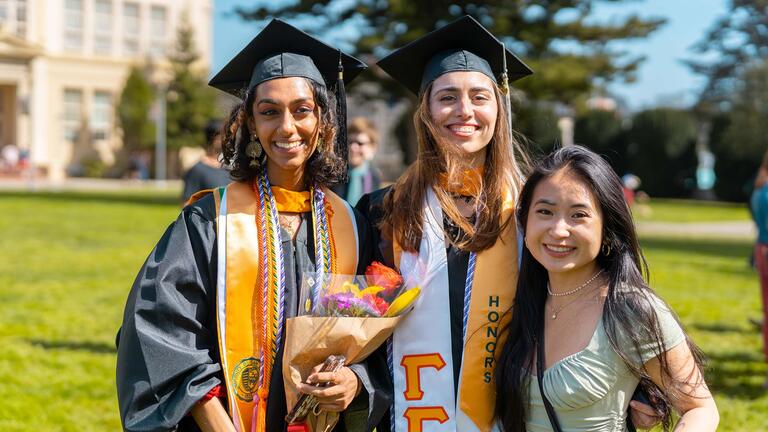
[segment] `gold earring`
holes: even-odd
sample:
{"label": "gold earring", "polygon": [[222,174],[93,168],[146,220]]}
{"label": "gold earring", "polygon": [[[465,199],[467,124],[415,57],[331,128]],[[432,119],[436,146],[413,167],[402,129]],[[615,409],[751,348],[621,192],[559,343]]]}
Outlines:
{"label": "gold earring", "polygon": [[251,158],[250,165],[252,167],[257,167],[261,165],[261,160],[263,156],[263,149],[259,140],[257,136],[253,135],[250,142],[246,147],[245,153]]}
{"label": "gold earring", "polygon": [[603,243],[601,249],[602,252],[604,256],[609,256],[611,252],[611,249],[610,244],[606,243]]}

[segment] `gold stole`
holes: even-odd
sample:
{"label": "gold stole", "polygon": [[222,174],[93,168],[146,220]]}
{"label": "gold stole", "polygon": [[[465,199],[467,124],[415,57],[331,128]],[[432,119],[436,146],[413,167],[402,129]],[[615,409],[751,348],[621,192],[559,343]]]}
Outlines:
{"label": "gold stole", "polygon": [[[251,432],[255,404],[254,397],[258,388],[259,368],[259,339],[255,330],[259,328],[260,312],[258,295],[260,288],[256,286],[259,266],[258,229],[255,224],[258,199],[250,184],[235,182],[226,186],[226,212],[221,211],[222,194],[214,190],[217,212],[218,242],[226,242],[218,249],[226,254],[219,254],[219,269],[225,268],[225,279],[217,284],[216,310],[220,356],[229,404],[228,409],[238,432]],[[331,191],[323,189],[326,199],[328,220],[332,250],[342,252],[335,254],[338,271],[343,274],[356,274],[358,252],[356,224],[345,202]],[[266,404],[259,404],[258,415],[265,416]],[[225,219],[225,226],[218,226],[222,215]]]}
{"label": "gold stole", "polygon": [[[501,222],[510,221],[492,247],[477,254],[462,360],[460,386],[458,393],[458,408],[471,419],[480,431],[490,431],[494,423],[495,389],[494,369],[504,341],[501,331],[511,318],[511,310],[515,296],[518,273],[518,248],[514,201],[510,193],[505,199],[502,208]],[[394,240],[393,245],[395,264],[399,266],[403,248]]]}

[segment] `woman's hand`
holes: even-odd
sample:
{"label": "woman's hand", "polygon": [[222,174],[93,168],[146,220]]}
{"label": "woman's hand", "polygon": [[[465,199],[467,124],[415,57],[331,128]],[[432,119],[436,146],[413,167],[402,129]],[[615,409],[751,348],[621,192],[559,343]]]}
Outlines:
{"label": "woman's hand", "polygon": [[[340,412],[346,409],[352,401],[360,392],[361,388],[361,384],[356,374],[349,367],[344,367],[336,372],[319,372],[322,366],[322,364],[316,366],[306,380],[307,384],[299,384],[298,390],[303,393],[315,396],[319,404],[319,408],[328,412]],[[315,384],[321,384],[321,386],[315,386]]]}

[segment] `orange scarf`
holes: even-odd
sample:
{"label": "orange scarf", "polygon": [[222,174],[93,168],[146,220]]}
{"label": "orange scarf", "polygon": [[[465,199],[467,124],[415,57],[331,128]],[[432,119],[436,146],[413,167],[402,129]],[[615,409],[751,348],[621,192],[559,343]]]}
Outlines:
{"label": "orange scarf", "polygon": [[302,213],[311,211],[311,197],[309,191],[294,191],[277,186],[271,186],[271,190],[276,202],[278,212]]}
{"label": "orange scarf", "polygon": [[[447,192],[464,196],[471,196],[475,197],[480,195],[484,173],[484,166],[478,167],[463,171],[458,179],[449,179],[446,173],[442,173],[438,175],[438,185]],[[457,181],[450,181],[452,180],[459,180]]]}
{"label": "orange scarf", "polygon": [[[311,197],[309,191],[294,191],[277,186],[270,186],[275,199],[278,212],[303,213],[311,211]],[[185,206],[195,202],[204,196],[212,192],[214,189],[207,189],[194,193],[185,204]],[[326,211],[332,208],[330,205],[326,205]]]}

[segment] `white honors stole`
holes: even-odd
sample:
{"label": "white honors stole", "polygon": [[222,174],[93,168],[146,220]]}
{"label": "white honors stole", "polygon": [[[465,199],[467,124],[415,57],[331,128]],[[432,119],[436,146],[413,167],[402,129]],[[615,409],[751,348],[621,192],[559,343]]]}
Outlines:
{"label": "white honors stole", "polygon": [[[468,432],[498,430],[492,421],[496,394],[492,371],[496,361],[496,347],[501,345],[499,332],[507,319],[514,297],[517,274],[517,243],[515,239],[516,225],[511,222],[494,246],[478,254],[467,323],[460,377],[459,389],[454,388],[448,267],[443,227],[443,213],[434,191],[430,188],[427,193],[423,219],[423,232],[419,253],[402,251],[398,260],[399,245],[395,244],[395,258],[408,286],[421,285],[422,292],[413,309],[394,331],[392,347],[392,362],[394,385],[393,431],[402,432],[441,431],[455,431]],[[502,218],[513,217],[512,201],[507,199]]]}

